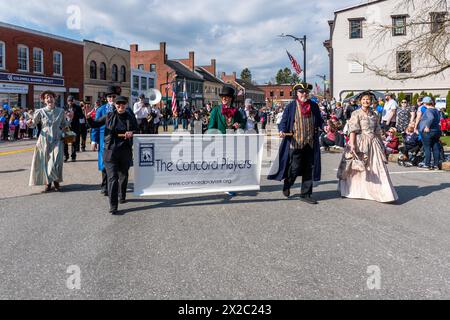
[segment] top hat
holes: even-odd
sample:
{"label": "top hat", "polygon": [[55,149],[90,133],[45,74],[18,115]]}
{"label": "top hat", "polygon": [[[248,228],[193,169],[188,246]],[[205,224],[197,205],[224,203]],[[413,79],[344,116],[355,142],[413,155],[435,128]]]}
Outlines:
{"label": "top hat", "polygon": [[108,86],[107,91],[105,95],[108,96],[116,95],[116,96],[120,94],[117,87],[115,86]]}
{"label": "top hat", "polygon": [[226,96],[233,97],[235,96],[235,89],[233,87],[229,86],[225,86],[222,92],[222,93],[219,94],[220,97]]}
{"label": "top hat", "polygon": [[313,87],[312,85],[305,82],[300,83],[296,84],[293,88],[294,91],[301,90],[310,91],[314,88]]}

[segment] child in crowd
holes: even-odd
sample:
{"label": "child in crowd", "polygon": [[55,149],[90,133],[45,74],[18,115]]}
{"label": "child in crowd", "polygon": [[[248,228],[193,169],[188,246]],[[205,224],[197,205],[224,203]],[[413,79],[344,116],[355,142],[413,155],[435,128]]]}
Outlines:
{"label": "child in crowd", "polygon": [[414,126],[409,126],[403,134],[404,146],[400,148],[401,153],[406,156],[408,157],[410,152],[411,153],[417,153],[420,149],[420,143],[418,134],[414,132]]}
{"label": "child in crowd", "polygon": [[396,134],[397,134],[397,129],[395,128],[391,128],[387,131],[387,135],[384,141],[385,146],[387,155],[394,154],[398,154],[399,152],[399,140]]}
{"label": "child in crowd", "polygon": [[11,141],[17,140],[16,139],[16,134],[15,136],[16,126],[16,118],[15,114],[12,114],[10,118],[9,125],[9,136]]}
{"label": "child in crowd", "polygon": [[26,134],[27,134],[27,126],[26,121],[24,117],[25,116],[21,116],[20,118],[19,125],[19,140],[20,140],[24,139]]}

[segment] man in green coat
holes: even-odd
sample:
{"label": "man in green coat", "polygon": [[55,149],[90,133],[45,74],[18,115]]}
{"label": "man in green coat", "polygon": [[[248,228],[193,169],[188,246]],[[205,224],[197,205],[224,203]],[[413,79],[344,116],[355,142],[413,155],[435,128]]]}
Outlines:
{"label": "man in green coat", "polygon": [[230,86],[225,86],[223,91],[220,95],[222,101],[222,105],[213,109],[211,113],[209,125],[209,130],[219,130],[222,134],[226,134],[228,130],[236,130],[241,129],[245,130],[245,123],[244,119],[238,109],[234,107],[235,89]]}

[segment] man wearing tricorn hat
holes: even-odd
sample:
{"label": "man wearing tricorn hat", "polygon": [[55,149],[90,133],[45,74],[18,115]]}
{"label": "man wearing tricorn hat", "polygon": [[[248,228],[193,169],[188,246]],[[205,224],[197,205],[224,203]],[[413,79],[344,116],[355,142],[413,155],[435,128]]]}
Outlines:
{"label": "man wearing tricorn hat", "polygon": [[318,204],[311,196],[313,191],[313,181],[320,181],[321,171],[321,161],[319,137],[319,130],[323,125],[323,120],[320,111],[319,106],[308,98],[310,92],[313,88],[312,84],[300,83],[293,87],[295,94],[295,100],[288,105],[285,110],[280,125],[280,136],[283,140],[279,152],[278,158],[271,169],[268,179],[280,181],[284,180],[283,194],[288,198],[290,195],[290,189],[294,184],[298,176],[302,176],[301,201],[311,204]]}

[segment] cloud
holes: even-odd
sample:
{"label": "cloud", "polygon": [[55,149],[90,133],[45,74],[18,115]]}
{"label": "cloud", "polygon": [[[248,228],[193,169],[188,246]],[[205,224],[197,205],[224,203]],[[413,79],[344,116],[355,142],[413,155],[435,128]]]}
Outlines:
{"label": "cloud", "polygon": [[[332,19],[334,10],[349,5],[358,4],[358,0],[345,0],[337,3],[331,0],[324,0],[306,3],[296,0],[248,0],[244,1],[232,0],[227,1],[209,0],[170,0],[128,0],[114,1],[88,0],[41,0],[21,1],[19,5],[11,1],[0,0],[0,20],[7,23],[15,24],[81,40],[88,39],[128,49],[130,43],[138,43],[142,49],[157,49],[161,41],[167,42],[169,58],[180,58],[187,57],[189,51],[195,51],[197,65],[208,64],[211,58],[216,58],[220,70],[239,73],[245,67],[250,68],[256,81],[263,83],[274,77],[278,69],[291,66],[285,51],[289,50],[303,66],[303,55],[301,45],[291,39],[277,37],[282,33],[308,37],[308,79],[312,82],[318,81],[314,74],[328,74],[328,56],[323,44],[330,34],[327,20]],[[69,30],[65,24],[69,16],[66,9],[71,5],[79,6],[81,10],[81,30]]]}

